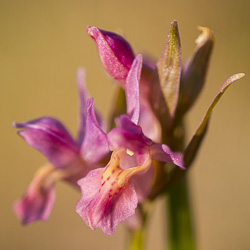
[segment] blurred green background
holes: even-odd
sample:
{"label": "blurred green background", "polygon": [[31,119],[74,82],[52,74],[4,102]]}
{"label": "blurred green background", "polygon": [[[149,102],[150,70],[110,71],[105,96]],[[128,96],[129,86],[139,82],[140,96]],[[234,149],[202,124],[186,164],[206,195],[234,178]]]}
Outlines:
{"label": "blurred green background", "polygon": [[[194,50],[194,41],[199,34],[196,25],[207,26],[214,31],[216,40],[206,84],[204,91],[188,116],[188,138],[190,138],[217,90],[226,78],[235,73],[242,72],[246,73],[246,77],[232,85],[213,112],[208,135],[190,173],[191,195],[196,232],[198,250],[245,250],[250,249],[249,227],[250,223],[250,162],[249,158],[250,138],[250,88],[249,84],[250,46],[250,0],[229,1],[199,0],[186,1],[182,0],[168,1],[158,0],[150,1],[88,0],[59,1],[15,0],[0,0],[0,28],[1,32],[0,47],[1,154],[1,177],[0,186],[1,202],[0,249],[30,249],[34,250],[47,249],[76,250],[123,249],[126,242],[126,234],[123,226],[119,226],[114,237],[107,237],[99,230],[93,231],[86,226],[74,210],[75,204],[81,195],[64,183],[59,183],[56,188],[57,198],[51,215],[47,223],[39,222],[23,228],[12,211],[13,202],[23,194],[35,172],[46,160],[42,155],[26,145],[11,126],[12,121],[24,121],[47,115],[58,117],[76,136],[77,124],[77,91],[75,83],[75,74],[78,66],[85,66],[87,73],[87,82],[90,93],[95,99],[96,107],[100,109],[106,119],[112,103],[114,85],[104,72],[101,67],[94,42],[86,35],[86,25],[92,25],[123,34],[137,52],[147,51],[154,57],[159,57],[163,48],[170,22],[174,19],[178,21],[184,60]],[[159,200],[151,217],[148,238],[148,249],[164,249],[162,244],[166,237],[164,226],[164,202]]]}

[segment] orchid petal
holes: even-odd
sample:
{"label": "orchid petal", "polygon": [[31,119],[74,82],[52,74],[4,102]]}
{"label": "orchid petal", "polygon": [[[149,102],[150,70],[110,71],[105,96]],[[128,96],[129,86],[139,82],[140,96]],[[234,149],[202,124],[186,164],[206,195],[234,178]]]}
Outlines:
{"label": "orchid petal", "polygon": [[127,113],[131,119],[131,121],[137,124],[139,119],[140,106],[139,99],[139,85],[141,72],[142,66],[142,57],[141,55],[137,55],[133,62],[127,77],[126,80],[125,91],[126,95],[127,107]]}
{"label": "orchid petal", "polygon": [[83,143],[81,147],[81,154],[86,162],[90,165],[92,165],[102,159],[109,151],[109,149],[106,135],[101,128],[97,121],[94,109],[94,102],[93,98],[89,98],[87,102],[87,109],[86,128],[86,132],[85,137]]}
{"label": "orchid petal", "polygon": [[138,164],[140,164],[145,161],[145,159],[149,157],[149,149],[148,147],[141,136],[130,133],[124,129],[119,128],[115,128],[108,134],[108,138],[111,150],[117,150],[122,148],[126,150],[130,150],[133,153],[135,153],[137,158]]}
{"label": "orchid petal", "polygon": [[95,40],[98,50],[100,58],[104,67],[108,73],[124,87],[126,78],[134,58],[134,54],[132,49],[127,41],[123,38],[117,34],[99,29],[96,27],[92,27],[88,26],[87,29],[88,34]]}
{"label": "orchid petal", "polygon": [[94,230],[98,227],[100,227],[106,235],[110,236],[113,235],[119,222],[123,221],[134,214],[138,201],[133,185],[129,183],[118,193],[117,192],[116,197],[111,197],[109,188],[104,191],[105,192],[100,192],[101,184],[101,180],[103,168],[90,171],[88,175],[84,178],[79,181],[78,183],[81,188],[82,192],[82,198],[78,202],[76,206],[76,212],[81,216],[85,223],[89,226]]}
{"label": "orchid petal", "polygon": [[130,120],[128,116],[124,115],[122,115],[117,119],[117,123],[118,127],[119,127],[128,131],[129,133],[137,135],[142,137],[142,139],[146,145],[147,143],[149,146],[152,142],[151,140],[144,135],[142,130],[140,126],[135,124]]}
{"label": "orchid petal", "polygon": [[123,115],[118,119],[119,123],[119,127],[111,130],[108,135],[108,139],[111,150],[118,150],[119,148],[128,149],[135,153],[137,157],[138,163],[138,164],[142,164],[148,156],[149,151],[149,147],[152,143],[153,142],[149,139],[143,134],[140,126],[134,124],[127,116]]}
{"label": "orchid petal", "polygon": [[219,90],[210,106],[209,107],[199,126],[185,150],[184,155],[184,162],[187,168],[190,164],[191,164],[195,157],[201,143],[206,133],[209,122],[209,119],[213,109],[224,93],[231,84],[235,81],[241,79],[244,75],[244,73],[240,73],[233,75],[226,80],[222,85]]}
{"label": "orchid petal", "polygon": [[54,203],[55,197],[54,186],[57,181],[62,178],[60,170],[58,170],[49,165],[41,168],[37,172],[26,193],[24,197],[20,200],[15,203],[14,209],[19,218],[22,220],[23,224],[28,224],[35,221],[40,220],[46,220],[50,214]]}
{"label": "orchid petal", "polygon": [[150,146],[150,150],[153,161],[154,160],[170,163],[174,164],[184,169],[186,168],[183,165],[183,155],[180,153],[176,153],[172,152],[168,146],[164,144],[155,144]]}
{"label": "orchid petal", "polygon": [[177,22],[173,21],[170,26],[168,35],[166,41],[165,47],[159,60],[157,64],[157,68],[161,87],[171,117],[174,117],[179,95],[179,90],[181,71],[181,63],[182,65],[181,56],[181,48]]}
{"label": "orchid petal", "polygon": [[57,168],[64,168],[72,162],[78,155],[79,151],[78,147],[62,123],[55,119],[50,117],[44,117],[27,122],[23,123],[13,123],[13,127],[24,129],[18,132],[21,137],[31,146],[39,151],[46,156],[51,163]]}
{"label": "orchid petal", "polygon": [[[77,142],[80,147],[84,139],[84,137],[86,133],[86,120],[87,114],[86,116],[87,105],[87,101],[89,94],[86,87],[85,78],[85,71],[83,68],[79,68],[77,72],[77,84],[79,92],[79,104],[80,108],[79,117],[80,117],[79,122],[79,128]],[[95,112],[96,118],[101,127],[103,128],[104,126],[103,122],[99,113],[96,109]]]}
{"label": "orchid petal", "polygon": [[124,221],[135,214],[135,210],[137,206],[138,202],[138,200],[136,192],[134,187],[132,183],[128,183],[117,199],[111,212],[101,220],[99,225],[102,230],[106,233],[106,235],[112,236],[115,232],[116,228],[121,221]]}
{"label": "orchid petal", "polygon": [[93,229],[99,227],[108,235],[113,235],[118,224],[120,222],[135,214],[135,210],[137,206],[138,200],[133,184],[130,182],[130,178],[137,174],[143,173],[148,170],[152,163],[150,159],[148,160],[142,165],[123,170],[120,165],[120,161],[124,153],[124,150],[119,150],[112,153],[111,159],[105,168],[97,169],[90,171],[85,178],[78,181],[80,187],[82,192],[82,197],[76,206],[76,212],[80,215],[87,225]]}
{"label": "orchid petal", "polygon": [[197,28],[203,32],[199,36],[196,41],[196,47],[191,58],[189,59],[184,68],[182,73],[180,89],[180,95],[179,104],[180,112],[183,113],[187,111],[193,104],[197,98],[203,87],[205,82],[206,73],[208,68],[210,56],[211,54],[214,42],[214,37],[213,33],[210,29],[203,27],[199,27]]}
{"label": "orchid petal", "polygon": [[153,140],[152,141],[156,142],[160,142],[161,134],[161,127],[159,122],[149,105],[141,105],[140,110],[140,115],[138,124],[142,129],[143,133],[149,138]]}

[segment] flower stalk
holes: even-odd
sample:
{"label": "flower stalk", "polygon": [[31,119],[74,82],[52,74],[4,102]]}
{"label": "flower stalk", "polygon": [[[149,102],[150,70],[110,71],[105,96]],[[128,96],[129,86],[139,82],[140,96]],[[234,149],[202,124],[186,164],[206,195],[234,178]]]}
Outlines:
{"label": "flower stalk", "polygon": [[180,182],[173,187],[166,195],[167,197],[166,201],[167,209],[167,220],[166,224],[168,228],[168,235],[166,245],[166,249],[175,250],[183,249],[190,250],[195,250],[195,239],[194,234],[193,221],[189,198],[189,194],[188,177],[185,175],[180,181]]}
{"label": "flower stalk", "polygon": [[143,250],[145,245],[145,241],[146,235],[145,237],[146,229],[146,224],[139,229],[134,229],[136,230],[130,229],[129,231],[128,240],[128,244],[127,249],[130,250]]}

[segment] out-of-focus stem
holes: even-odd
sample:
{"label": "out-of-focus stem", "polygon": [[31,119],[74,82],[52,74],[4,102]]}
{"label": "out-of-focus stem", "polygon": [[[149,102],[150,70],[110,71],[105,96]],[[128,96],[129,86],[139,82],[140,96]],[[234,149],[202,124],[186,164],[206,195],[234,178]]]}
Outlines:
{"label": "out-of-focus stem", "polygon": [[131,230],[129,231],[129,235],[128,248],[126,249],[131,250],[143,250],[144,248],[145,228],[142,228],[138,230]]}
{"label": "out-of-focus stem", "polygon": [[188,189],[188,185],[187,176],[186,176],[177,184],[166,194],[168,198],[167,203],[168,211],[167,209],[168,217],[167,215],[168,223],[168,233],[169,231],[168,239],[168,243],[166,249],[171,250],[178,250],[182,249],[189,250],[194,250],[195,246],[194,235],[192,225],[192,218],[190,209]]}

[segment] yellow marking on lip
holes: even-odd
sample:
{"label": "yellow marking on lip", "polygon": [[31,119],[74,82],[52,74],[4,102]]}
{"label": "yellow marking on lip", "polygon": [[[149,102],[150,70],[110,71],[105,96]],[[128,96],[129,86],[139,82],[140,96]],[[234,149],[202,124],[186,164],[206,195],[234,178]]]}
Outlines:
{"label": "yellow marking on lip", "polygon": [[[105,190],[107,189],[112,190],[111,194],[109,191],[109,196],[112,194],[119,193],[119,192],[128,182],[132,176],[138,173],[140,173],[148,169],[150,166],[152,162],[151,158],[148,159],[144,164],[124,170],[120,167],[120,155],[125,152],[123,151],[125,150],[121,150],[117,151],[114,151],[111,156],[110,162],[109,163],[106,167],[103,172],[103,176],[101,185],[100,189],[104,188]],[[131,152],[134,154],[132,151]]]}

